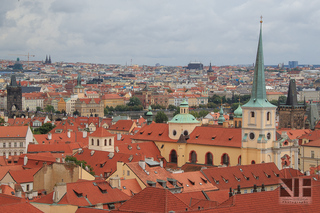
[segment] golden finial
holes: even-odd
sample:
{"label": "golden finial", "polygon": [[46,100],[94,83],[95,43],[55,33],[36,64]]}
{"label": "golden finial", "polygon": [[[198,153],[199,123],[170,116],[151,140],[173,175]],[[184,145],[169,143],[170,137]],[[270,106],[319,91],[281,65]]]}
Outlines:
{"label": "golden finial", "polygon": [[262,20],[262,18],[264,17],[260,16],[260,20],[261,18],[260,23],[264,22]]}

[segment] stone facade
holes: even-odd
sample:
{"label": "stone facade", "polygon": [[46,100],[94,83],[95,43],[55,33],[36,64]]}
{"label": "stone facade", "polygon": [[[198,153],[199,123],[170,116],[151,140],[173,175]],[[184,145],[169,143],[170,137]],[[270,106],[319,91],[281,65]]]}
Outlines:
{"label": "stone facade", "polygon": [[17,85],[15,75],[12,75],[10,85],[7,86],[7,110],[9,111],[9,115],[12,115],[13,113],[12,111],[13,109],[18,110],[22,110],[22,90],[21,86]]}

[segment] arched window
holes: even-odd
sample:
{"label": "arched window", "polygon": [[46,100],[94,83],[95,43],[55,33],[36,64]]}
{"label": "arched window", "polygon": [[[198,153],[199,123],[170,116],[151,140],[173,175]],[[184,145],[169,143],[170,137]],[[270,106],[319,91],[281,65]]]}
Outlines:
{"label": "arched window", "polygon": [[238,158],[238,165],[241,165],[241,154]]}
{"label": "arched window", "polygon": [[173,130],[173,135],[174,137],[177,133],[176,130]]}
{"label": "arched window", "polygon": [[97,139],[97,146],[101,145],[99,143],[99,139]]}
{"label": "arched window", "polygon": [[252,118],[255,117],[255,114],[252,110],[251,112],[251,116]]}
{"label": "arched window", "polygon": [[206,161],[206,164],[209,165],[213,165],[213,157],[212,153],[208,152],[207,154],[206,152],[206,159],[205,157]]}
{"label": "arched window", "polygon": [[177,163],[177,154],[175,150],[172,150],[170,153],[169,159],[170,157],[169,161],[170,159],[170,162],[175,163]]}
{"label": "arched window", "polygon": [[185,130],[184,133],[185,136],[189,135],[188,134],[188,130]]}
{"label": "arched window", "polygon": [[105,139],[104,142],[104,146],[107,146],[107,139]]}
{"label": "arched window", "polygon": [[94,145],[94,139],[92,139],[92,145]]}
{"label": "arched window", "polygon": [[239,123],[239,128],[241,128],[241,124],[242,125],[240,120]]}
{"label": "arched window", "polygon": [[190,164],[191,163],[196,163],[197,161],[197,155],[195,151],[191,151],[189,157]]}
{"label": "arched window", "polygon": [[267,113],[267,121],[270,121],[270,114],[272,113],[268,112]]}
{"label": "arched window", "polygon": [[251,164],[255,164],[255,161],[253,160],[252,159]]}
{"label": "arched window", "polygon": [[230,160],[228,154],[224,153],[221,157],[221,164],[223,165],[227,165],[227,167],[230,163]]}
{"label": "arched window", "polygon": [[109,140],[109,144],[111,147],[112,143],[112,140],[110,138]]}

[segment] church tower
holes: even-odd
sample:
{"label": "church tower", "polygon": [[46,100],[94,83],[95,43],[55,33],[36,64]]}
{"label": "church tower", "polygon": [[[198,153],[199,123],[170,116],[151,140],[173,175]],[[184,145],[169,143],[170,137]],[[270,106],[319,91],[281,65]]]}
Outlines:
{"label": "church tower", "polygon": [[22,110],[22,90],[21,85],[18,85],[16,81],[16,77],[13,73],[13,75],[11,75],[11,81],[9,85],[7,85],[7,108],[9,116],[10,118],[14,113],[14,111],[18,110]]}
{"label": "church tower", "polygon": [[78,95],[78,98],[84,98],[84,88],[81,84],[81,77],[80,73],[78,73],[77,82],[77,84],[74,88],[74,94]]}
{"label": "church tower", "polygon": [[260,22],[260,33],[255,65],[253,82],[251,96],[250,100],[246,104],[242,106],[242,143],[241,158],[242,164],[250,164],[266,162],[271,162],[273,159],[272,149],[273,143],[276,139],[276,128],[275,124],[276,112],[276,106],[272,105],[267,99],[266,94],[266,90],[264,70],[263,48],[262,41],[262,19]]}

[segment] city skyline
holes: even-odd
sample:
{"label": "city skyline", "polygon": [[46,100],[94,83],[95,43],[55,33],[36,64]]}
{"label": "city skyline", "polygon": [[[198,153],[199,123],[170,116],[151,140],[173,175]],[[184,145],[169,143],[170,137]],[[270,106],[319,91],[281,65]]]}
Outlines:
{"label": "city skyline", "polygon": [[[197,61],[203,63],[206,67],[210,62],[216,66],[254,63],[260,16],[263,15],[264,47],[265,64],[289,63],[287,61],[297,61],[302,64],[319,64],[317,56],[319,52],[316,44],[319,31],[318,10],[320,3],[313,1],[229,1],[225,2],[207,1],[174,1],[145,1],[125,2],[97,1],[93,3],[88,1],[27,1],[23,0],[13,1],[5,0],[0,11],[0,59],[14,60],[17,54],[29,54],[36,55],[29,60],[44,60],[46,55],[51,55],[53,61],[77,62],[130,65],[130,64],[149,65],[153,66],[157,63],[169,66],[177,65],[184,66],[191,62]],[[20,60],[28,60],[23,55]]]}

